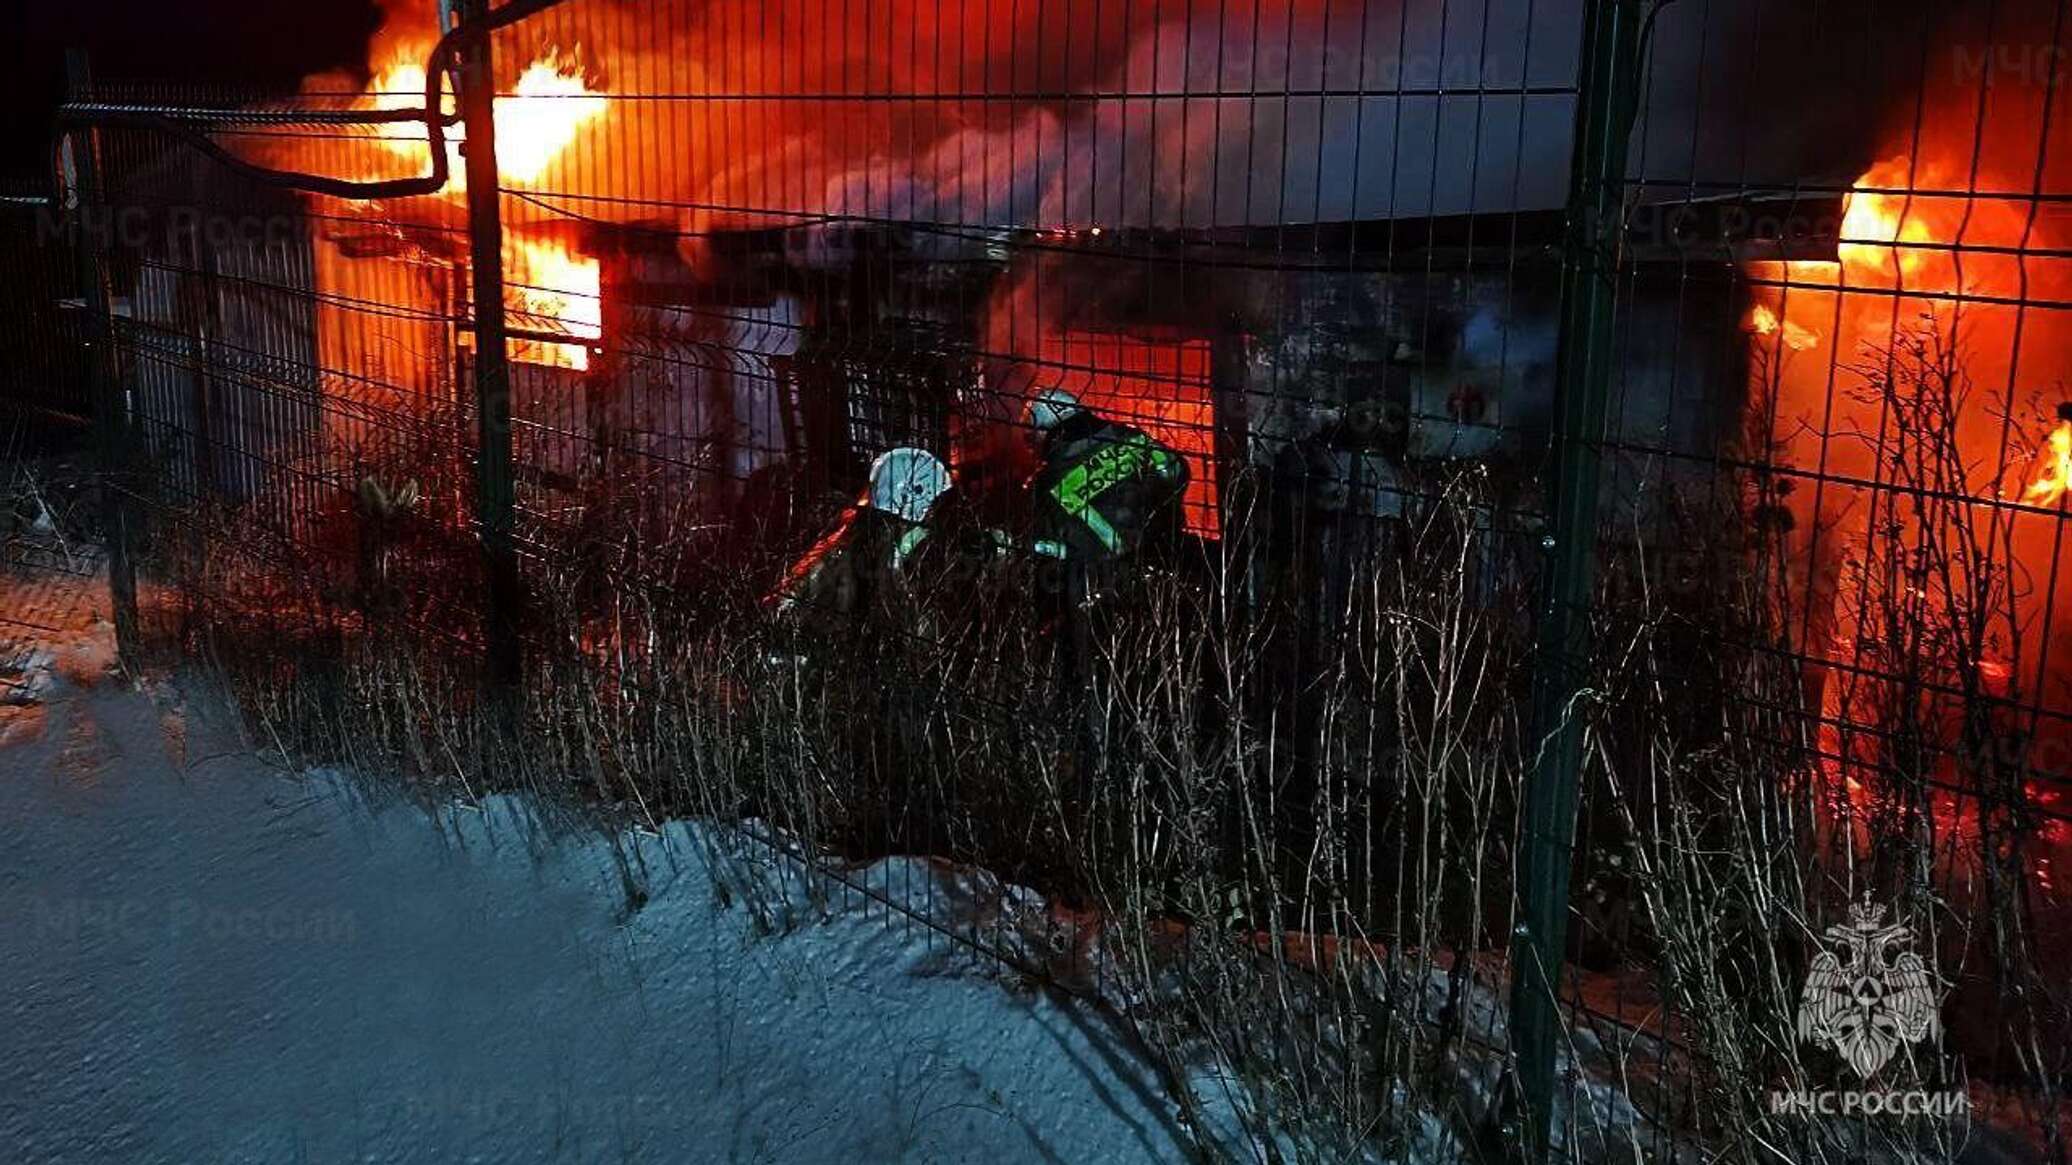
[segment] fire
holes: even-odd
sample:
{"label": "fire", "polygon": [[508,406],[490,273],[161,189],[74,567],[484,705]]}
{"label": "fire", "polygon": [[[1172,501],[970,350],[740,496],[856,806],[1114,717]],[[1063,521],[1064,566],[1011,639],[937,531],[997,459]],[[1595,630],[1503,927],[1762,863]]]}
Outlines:
{"label": "fire", "polygon": [[1877,275],[1889,281],[1892,277],[1911,278],[1919,275],[1930,253],[1918,245],[1935,243],[1934,232],[1907,195],[1884,193],[1864,187],[1897,187],[1907,184],[1906,159],[1894,159],[1872,168],[1857,181],[1856,188],[1845,199],[1838,251],[1842,265],[1853,273]]}
{"label": "fire", "polygon": [[561,151],[571,143],[584,126],[604,115],[608,100],[590,89],[573,54],[550,53],[529,65],[521,75],[513,96],[497,98],[494,113],[499,175],[507,180],[529,185],[538,180]]}
{"label": "fire", "polygon": [[[512,326],[537,331],[565,333],[578,340],[594,340],[602,336],[602,306],[599,262],[575,255],[557,241],[518,239],[508,258],[507,301]],[[589,368],[589,348],[581,342],[562,343],[525,339],[510,343],[511,360],[582,370]]]}
{"label": "fire", "polygon": [[[494,107],[499,175],[506,182],[523,185],[536,183],[585,126],[605,116],[608,100],[588,86],[576,53],[552,51],[528,64],[511,95],[497,97]],[[420,62],[400,56],[375,77],[367,100],[372,109],[411,109],[421,104],[426,78]],[[421,163],[428,149],[421,127],[404,122],[379,126],[378,142],[395,155]],[[460,145],[465,137],[464,126],[456,124],[446,129],[451,178],[441,193],[453,197],[465,191]]]}
{"label": "fire", "polygon": [[[2072,421],[2058,425],[2033,461],[2008,465],[2001,443],[2005,415],[2025,389],[2061,365],[2070,336],[2055,315],[2008,306],[2015,301],[2064,295],[2068,271],[2050,258],[2049,224],[2018,178],[1999,177],[1977,163],[1968,122],[1952,138],[1916,137],[1914,154],[1889,157],[1865,169],[1844,199],[1834,259],[1759,263],[1751,269],[1761,303],[1751,307],[1745,323],[1752,351],[1824,344],[1833,359],[1762,364],[1758,396],[1778,461],[1799,469],[1903,491],[1924,481],[1913,458],[1925,451],[1945,456],[1953,467],[1929,483],[1990,498],[2018,493],[2028,506],[2059,504],[2072,488]],[[2008,543],[1944,582],[1908,567],[1910,548],[1947,534],[1969,512],[1895,509],[1889,522],[1857,515],[1841,491],[1814,489],[1789,494],[1792,618],[1802,620],[1823,765],[1844,810],[1881,795],[1885,747],[1870,727],[1895,714],[1944,715],[1941,705],[1911,706],[1912,692],[1884,678],[1886,637],[1864,632],[1884,618],[1937,621],[1964,617],[1967,598],[2015,560],[2044,563],[2057,553],[2055,523],[2010,522]],[[1993,698],[2004,698],[2019,675],[2044,675],[2038,650],[1982,644],[1976,662],[1979,681]],[[1950,391],[1948,428],[1932,432],[1894,433],[1891,410],[1923,391]],[[1920,367],[1890,355],[1908,342],[1930,342]],[[2023,596],[2014,615],[2026,627],[2039,617],[2043,601]],[[1951,383],[1933,362],[1945,351],[1956,366]]]}
{"label": "fire", "polygon": [[[367,102],[370,108],[384,110],[416,108],[422,101],[427,79],[423,67],[415,61],[398,59],[377,74],[371,84]],[[380,144],[399,157],[419,162],[429,150],[422,127],[404,123],[386,123],[376,127]],[[457,173],[459,159],[457,150],[451,153]],[[450,93],[446,105],[448,113],[452,111]]]}
{"label": "fire", "polygon": [[[498,171],[502,182],[522,186],[536,184],[585,127],[605,116],[609,100],[589,87],[576,51],[550,51],[527,65],[511,94],[495,98],[494,109]],[[601,337],[600,266],[553,241],[514,238],[506,253],[507,304],[514,328],[566,334],[580,341]],[[421,104],[426,80],[421,60],[429,46],[401,45],[373,80],[366,100],[372,108],[415,108]],[[588,368],[589,350],[585,344],[523,339],[509,345],[512,360],[580,370]],[[376,139],[385,150],[422,168],[428,147],[421,125],[402,123],[380,125]],[[447,129],[450,179],[439,195],[453,201],[466,192],[461,150],[465,127],[457,124]]]}
{"label": "fire", "polygon": [[1759,304],[1752,309],[1748,325],[1749,329],[1759,336],[1768,337],[1778,333],[1781,325],[1783,344],[1792,351],[1806,351],[1818,345],[1820,338],[1817,332],[1789,320],[1781,321],[1771,308]]}
{"label": "fire", "polygon": [[1964,188],[1967,179],[1945,167],[1897,156],[1875,164],[1857,178],[1843,201],[1836,260],[1792,260],[1780,266],[1794,286],[1820,288],[1841,286],[1897,288],[1929,294],[2011,292],[2011,261],[1975,254],[1962,266],[1956,261],[1951,245],[1963,242],[2019,243],[2026,233],[2021,205],[2006,198],[1947,193]]}
{"label": "fire", "polygon": [[2024,492],[2022,501],[2037,505],[2055,504],[2072,484],[2072,420],[2059,423],[2048,438],[2046,451],[2041,455],[2044,462],[2033,481]]}

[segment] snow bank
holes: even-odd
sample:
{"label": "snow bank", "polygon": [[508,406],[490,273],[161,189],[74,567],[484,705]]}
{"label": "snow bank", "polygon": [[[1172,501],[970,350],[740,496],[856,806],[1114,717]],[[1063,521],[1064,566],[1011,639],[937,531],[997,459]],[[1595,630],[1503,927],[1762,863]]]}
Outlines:
{"label": "snow bank", "polygon": [[[35,736],[0,749],[0,1032],[0,1140],[25,1161],[1139,1161],[1184,1159],[1186,1138],[1155,1074],[1092,1011],[1050,998],[866,894],[814,890],[776,864],[757,866],[784,894],[722,890],[701,858],[711,839],[687,824],[621,840],[622,863],[646,898],[639,904],[607,839],[549,832],[511,798],[431,817],[413,806],[373,804],[364,789],[333,773],[295,779],[267,770],[220,727],[179,730],[145,696],[102,690],[52,702]],[[861,884],[904,892],[943,872],[926,862],[893,862],[865,870]]]}
{"label": "snow bank", "polygon": [[[0,983],[0,1032],[0,1140],[25,1161],[1151,1161],[1188,1159],[1194,1142],[1160,1076],[1106,1016],[1147,1004],[1106,946],[1100,922],[977,869],[897,857],[830,873],[809,869],[778,835],[685,822],[613,837],[544,825],[521,798],[430,812],[340,773],[283,774],[261,763],[211,707],[96,684],[111,665],[108,629],[87,603],[49,600],[34,648],[11,657],[12,700],[0,707]],[[1241,1159],[1269,1154],[1242,1113],[1261,1100],[1209,1054],[1183,1069],[1203,1137]],[[1504,1032],[1500,1000],[1478,984],[1462,1002],[1471,1051],[1450,1065],[1472,1124],[1494,1099]],[[1465,1153],[1451,1125],[1404,1095],[1406,1126],[1392,1148],[1416,1161],[1457,1160]],[[1578,1073],[1564,1056],[1582,1131],[1626,1129],[1636,1116],[1618,1091]],[[1108,1006],[1057,997],[985,951],[997,951]],[[1444,1004],[1444,974],[1425,970],[1426,1016]],[[1300,1155],[1276,1121],[1281,1156]]]}

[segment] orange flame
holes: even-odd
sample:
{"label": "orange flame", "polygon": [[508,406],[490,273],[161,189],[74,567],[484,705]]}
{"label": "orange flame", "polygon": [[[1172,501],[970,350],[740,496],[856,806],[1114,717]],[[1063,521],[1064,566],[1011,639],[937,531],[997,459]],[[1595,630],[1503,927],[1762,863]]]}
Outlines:
{"label": "orange flame", "polygon": [[1935,242],[1933,229],[1911,205],[1908,196],[1862,190],[1866,186],[1897,186],[1905,184],[1904,159],[1873,167],[1856,182],[1857,188],[1845,198],[1838,251],[1842,265],[1859,274],[1876,274],[1889,280],[1894,275],[1911,278],[1919,275],[1930,253],[1918,246]]}
{"label": "orange flame", "polygon": [[1752,309],[1748,325],[1749,329],[1757,335],[1767,337],[1777,334],[1781,327],[1783,344],[1792,351],[1805,351],[1817,346],[1820,340],[1820,333],[1789,320],[1781,321],[1774,310],[1760,303]]}
{"label": "orange flame", "polygon": [[[512,94],[495,98],[494,106],[499,174],[504,181],[519,185],[535,184],[584,127],[604,116],[608,99],[589,88],[575,53],[549,52],[524,69]],[[425,85],[425,73],[419,61],[400,55],[374,77],[367,100],[373,109],[412,109],[421,103]],[[378,126],[378,142],[399,157],[422,160],[428,149],[422,128],[407,122]],[[452,197],[465,190],[460,144],[465,138],[464,126],[454,124],[447,131],[451,179],[441,193]]]}
{"label": "orange flame", "polygon": [[2004,232],[2010,208],[1996,201],[1907,192],[1916,184],[1934,185],[1954,181],[1940,168],[1924,165],[1918,173],[1909,157],[1899,156],[1880,161],[1857,178],[1843,201],[1843,217],[1838,229],[1837,260],[1791,260],[1783,265],[1795,284],[1835,287],[1846,274],[1848,286],[1903,287],[1922,290],[1958,291],[1992,273],[1991,265],[1976,263],[1969,277],[1962,280],[1945,244],[1953,243],[1969,226],[1974,234],[1989,226]]}
{"label": "orange flame", "polygon": [[[588,87],[576,52],[551,51],[527,65],[511,94],[495,98],[494,109],[499,179],[520,186],[536,184],[584,127],[606,115],[608,100]],[[580,341],[601,337],[600,265],[595,261],[576,256],[559,243],[518,238],[507,253],[507,306],[517,328],[567,334]],[[373,108],[413,108],[421,103],[425,85],[421,45],[402,45],[372,82],[367,99]],[[588,368],[589,350],[585,344],[522,339],[509,344],[512,360],[580,370]],[[389,152],[422,165],[428,149],[421,126],[401,123],[380,125],[377,140]],[[466,138],[463,125],[448,128],[450,179],[439,195],[456,200],[466,192],[460,144]]]}
{"label": "orange flame", "polygon": [[604,115],[608,99],[590,90],[573,55],[553,53],[532,62],[520,76],[513,96],[497,98],[494,109],[499,174],[506,180],[526,184],[534,183],[586,125]]}
{"label": "orange flame", "polygon": [[[603,334],[600,265],[596,260],[579,257],[555,241],[518,239],[510,257],[506,296],[514,327],[567,334],[577,341],[598,339]],[[581,342],[562,343],[525,339],[510,343],[511,360],[581,370],[589,368],[589,348]]]}
{"label": "orange flame", "polygon": [[[422,101],[426,80],[423,67],[414,60],[398,59],[377,73],[370,85],[368,104],[372,109],[391,110],[414,108]],[[422,135],[424,130],[408,123],[385,123],[376,127],[380,144],[399,157],[415,160],[420,159],[428,152],[429,144]],[[451,157],[458,172],[458,150],[451,150]],[[447,112],[453,111],[450,93],[446,102]],[[457,132],[460,127],[454,126],[448,132]]]}
{"label": "orange flame", "polygon": [[2043,463],[2035,478],[2023,494],[2023,501],[2038,505],[2055,504],[2072,484],[2072,421],[2060,422],[2048,438],[2046,451],[2041,455]]}

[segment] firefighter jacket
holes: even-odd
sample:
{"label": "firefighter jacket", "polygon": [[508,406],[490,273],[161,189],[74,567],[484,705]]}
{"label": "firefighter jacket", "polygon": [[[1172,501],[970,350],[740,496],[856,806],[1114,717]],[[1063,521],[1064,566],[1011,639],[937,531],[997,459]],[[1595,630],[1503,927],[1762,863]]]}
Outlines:
{"label": "firefighter jacket", "polygon": [[1006,535],[973,524],[952,493],[948,493],[932,507],[925,522],[917,523],[866,505],[851,506],[833,528],[795,563],[767,602],[781,612],[847,617],[906,610],[924,596],[913,593],[946,590],[965,594],[975,572],[1003,555]]}
{"label": "firefighter jacket", "polygon": [[1084,565],[1118,561],[1178,535],[1179,508],[1190,475],[1183,457],[1138,429],[1083,411],[1065,418],[1046,433],[1041,453],[1043,464],[1031,482],[1038,521],[1038,553]]}
{"label": "firefighter jacket", "polygon": [[835,526],[789,568],[786,577],[769,599],[781,613],[798,608],[820,615],[854,616],[892,598],[891,589],[903,563],[926,537],[927,527],[860,504],[847,509]]}

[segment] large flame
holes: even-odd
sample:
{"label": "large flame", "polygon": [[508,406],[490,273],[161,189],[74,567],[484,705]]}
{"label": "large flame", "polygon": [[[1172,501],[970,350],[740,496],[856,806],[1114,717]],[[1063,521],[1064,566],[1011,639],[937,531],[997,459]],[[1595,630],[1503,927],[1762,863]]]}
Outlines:
{"label": "large flame", "polygon": [[1838,231],[1837,261],[1796,260],[1781,264],[1760,264],[1788,277],[1793,286],[1903,289],[1926,294],[1973,293],[2008,290],[2011,259],[1995,260],[1975,254],[1967,265],[1957,263],[1958,242],[2014,242],[2023,235],[2020,207],[2006,198],[1911,192],[1916,185],[1941,191],[1965,189],[1967,178],[1939,166],[1917,167],[1908,157],[1898,156],[1876,163],[1856,179],[1844,200]]}
{"label": "large flame", "polygon": [[[1791,586],[1817,712],[1820,765],[1845,810],[1879,795],[1883,758],[1876,730],[1909,693],[1884,677],[1892,621],[1952,619],[2003,563],[1964,563],[1940,582],[1908,573],[1906,558],[1965,518],[2004,530],[2006,556],[2043,568],[2058,552],[2056,523],[2031,516],[1994,517],[1991,511],[1864,503],[1867,482],[1902,493],[1917,486],[1955,487],[1985,503],[2017,493],[2028,506],[2056,505],[2072,488],[2072,421],[2060,421],[2046,436],[2023,425],[2026,399],[2053,377],[2071,340],[2063,315],[2035,304],[2064,298],[2072,271],[2053,261],[2047,223],[2021,185],[1980,171],[1960,133],[1916,143],[1922,154],[1889,158],[1865,170],[1844,200],[1835,260],[1756,263],[1746,327],[1754,353],[1827,345],[1826,360],[1751,362],[1760,380],[1755,394],[1778,463],[1825,476],[1826,484],[1776,494],[1790,511],[1785,552],[1793,564]],[[1896,434],[1894,404],[1876,389],[1896,363],[1939,360],[1945,351],[1956,363],[1947,434],[1956,456],[1932,467],[1946,476],[1923,480],[1899,450],[1932,447],[1934,438]],[[1976,681],[1999,698],[2056,703],[2066,689],[2059,668],[2043,666],[2044,637],[2014,635],[1974,644]],[[2020,596],[2015,616],[2026,628],[2051,601],[2066,602],[2067,583],[2054,596]],[[1961,790],[1977,761],[1953,757],[1944,774]],[[1899,379],[1885,389],[1904,392],[1942,384],[1931,367],[1919,385]],[[1919,716],[1950,716],[1948,705],[1928,701]],[[1963,816],[1956,798],[1936,811],[1939,819]],[[2018,449],[2040,436],[2042,451],[2028,459]],[[2042,798],[2042,784],[2024,780],[2030,797]],[[1926,350],[1905,346],[1934,336]]]}
{"label": "large flame", "polygon": [[605,115],[607,99],[588,88],[573,54],[552,53],[531,63],[521,75],[512,96],[497,98],[494,109],[499,174],[505,181],[528,185],[538,181],[559,154],[570,144],[585,125]]}
{"label": "large flame", "polygon": [[1876,166],[1859,178],[1845,200],[1838,253],[1841,264],[1853,277],[1852,282],[1911,280],[1922,274],[1936,239],[1933,229],[1916,210],[1910,195],[1889,193],[1890,188],[1903,187],[1907,179],[1905,159],[1895,159]]}
{"label": "large flame", "polygon": [[[526,66],[512,93],[494,99],[498,172],[504,183],[533,186],[586,125],[603,117],[609,101],[589,87],[575,52],[550,51]],[[381,109],[414,108],[422,102],[426,76],[420,62],[399,56],[376,75],[367,98],[369,107]],[[421,162],[429,149],[421,127],[410,123],[392,123],[379,126],[379,142],[395,155]],[[451,179],[441,193],[452,197],[465,191],[460,145],[465,139],[465,127],[457,124],[447,129]]]}
{"label": "large flame", "polygon": [[[515,186],[535,186],[585,127],[606,115],[608,100],[589,86],[576,51],[550,51],[527,65],[511,94],[497,97],[494,103],[498,171],[501,182]],[[576,256],[560,243],[520,238],[506,251],[507,306],[517,327],[593,339],[601,335],[600,268],[596,261]],[[428,46],[412,45],[400,48],[374,78],[365,102],[372,108],[414,108],[422,102],[426,76],[419,59]],[[588,347],[527,339],[512,342],[509,351],[513,360],[582,370],[588,368]],[[421,127],[410,123],[383,124],[376,139],[390,153],[423,167],[429,149]],[[457,201],[466,191],[461,145],[465,138],[464,125],[448,128],[449,181],[438,194]]]}
{"label": "large flame", "polygon": [[[597,261],[576,256],[556,241],[519,239],[507,259],[507,298],[513,326],[530,330],[567,334],[579,340],[594,340],[602,335],[600,269]],[[589,367],[589,350],[586,344],[523,339],[510,343],[510,358],[531,363],[585,370]]]}
{"label": "large flame", "polygon": [[[1900,156],[1878,162],[1857,179],[1844,201],[1836,261],[1798,261],[1767,265],[1793,293],[1789,302],[1781,292],[1752,307],[1747,327],[1756,337],[1780,339],[1786,348],[1801,352],[1819,344],[1820,332],[1794,318],[1823,319],[1835,311],[1835,301],[1824,289],[1890,289],[1928,296],[1926,311],[1955,318],[1951,303],[1969,296],[2019,296],[2022,258],[1994,254],[1994,248],[2034,242],[2019,205],[2005,198],[1913,192],[1915,186],[1958,191],[1978,181]],[[2026,502],[2049,505],[2072,484],[2072,462],[2063,462],[2059,444],[2072,439],[2072,431],[2062,424],[2047,439],[2035,476],[2022,495]],[[1844,291],[1843,310],[1858,333],[1882,332],[1905,314],[1885,309],[1893,301],[1882,296],[1851,297]],[[1967,255],[1964,242],[1983,244]]]}
{"label": "large flame", "polygon": [[[425,70],[417,61],[398,58],[377,72],[371,83],[366,103],[370,109],[397,110],[415,108],[422,102],[426,84]],[[376,127],[379,142],[391,152],[421,166],[429,151],[422,127],[408,122],[382,124]],[[449,156],[454,174],[458,174],[460,157],[457,149],[452,149]],[[446,103],[446,113],[453,111],[450,93]],[[453,126],[449,132],[459,132],[460,126]]]}

